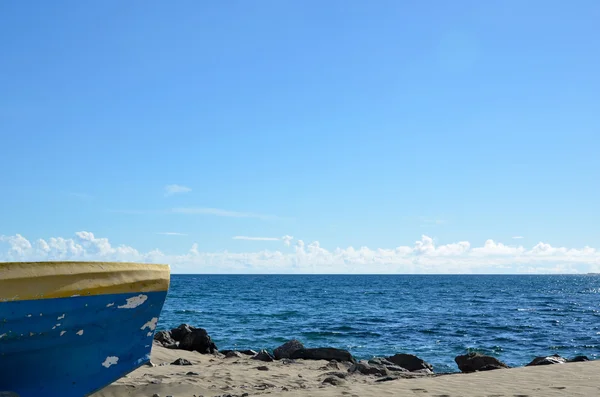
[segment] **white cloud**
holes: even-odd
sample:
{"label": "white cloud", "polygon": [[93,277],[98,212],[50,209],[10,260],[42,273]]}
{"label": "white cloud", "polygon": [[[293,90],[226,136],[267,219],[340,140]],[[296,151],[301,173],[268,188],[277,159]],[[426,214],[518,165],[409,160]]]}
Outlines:
{"label": "white cloud", "polygon": [[234,236],[233,239],[236,240],[258,241],[277,241],[281,240],[279,238],[267,237],[260,237],[240,236]]}
{"label": "white cloud", "polygon": [[[298,239],[291,253],[277,250],[267,250],[237,253],[227,252],[201,252],[195,243],[188,252],[180,254],[166,254],[156,249],[144,253],[127,245],[113,246],[108,239],[96,237],[92,232],[80,231],[72,238],[55,237],[31,242],[22,235],[0,236],[0,261],[84,260],[127,261],[170,264],[174,273],[456,273],[560,273],[597,272],[600,268],[600,252],[592,247],[577,248],[554,247],[546,243],[538,243],[529,250],[521,246],[516,247],[489,240],[481,247],[473,247],[466,241],[442,245],[436,245],[433,239],[425,235],[411,246],[402,246],[391,248],[346,247],[329,250],[321,246],[318,241],[307,243]],[[277,239],[291,246],[292,236],[285,236]]]}
{"label": "white cloud", "polygon": [[158,235],[173,236],[186,236],[188,235],[184,233],[172,232],[159,232]]}
{"label": "white cloud", "polygon": [[293,236],[286,235],[281,238],[285,245],[289,247],[291,245],[291,241],[294,239]]}
{"label": "white cloud", "polygon": [[191,215],[195,214],[202,215],[211,215],[224,217],[247,218],[270,219],[278,219],[278,217],[270,215],[259,214],[247,212],[240,212],[220,209],[216,208],[194,207],[187,207],[182,208],[172,208],[171,213],[187,214]]}
{"label": "white cloud", "polygon": [[522,239],[525,237],[521,236],[516,236],[512,237],[512,239]]}
{"label": "white cloud", "polygon": [[165,192],[165,196],[171,196],[177,194],[181,194],[190,192],[192,189],[186,186],[176,184],[172,184],[170,185],[166,185],[164,188]]}

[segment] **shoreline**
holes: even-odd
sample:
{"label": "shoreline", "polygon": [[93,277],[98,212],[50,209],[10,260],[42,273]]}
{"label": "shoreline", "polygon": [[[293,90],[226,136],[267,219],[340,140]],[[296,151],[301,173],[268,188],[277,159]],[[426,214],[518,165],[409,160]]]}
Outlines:
{"label": "shoreline", "polygon": [[267,394],[280,396],[317,396],[330,397],[342,395],[370,397],[400,395],[424,395],[440,397],[469,396],[495,397],[506,396],[585,396],[600,395],[600,380],[596,378],[600,370],[600,360],[591,361],[582,355],[568,360],[558,356],[537,357],[526,366],[510,367],[494,357],[471,353],[454,358],[460,372],[435,373],[430,364],[411,354],[397,353],[389,357],[379,357],[368,360],[356,360],[348,351],[325,347],[305,347],[300,341],[291,340],[272,350],[251,351],[218,350],[206,330],[183,324],[173,330],[156,332],[152,348],[151,361],[90,397],[185,397],[244,397]]}
{"label": "shoreline", "polygon": [[[313,396],[330,397],[342,395],[368,397],[410,395],[445,397],[471,396],[476,397],[507,396],[589,396],[600,395],[600,381],[597,375],[600,371],[600,360],[574,363],[512,368],[466,374],[458,373],[404,379],[400,378],[379,383],[377,375],[348,374],[336,384],[328,383],[332,373],[344,373],[344,367],[339,365],[337,370],[331,362],[320,360],[307,360],[260,362],[248,357],[229,357],[165,348],[155,344],[152,351],[152,364],[142,367],[90,397],[148,397],[152,396],[195,397],[243,397],[267,394],[277,396]],[[177,359],[188,360],[191,365],[173,365]]]}

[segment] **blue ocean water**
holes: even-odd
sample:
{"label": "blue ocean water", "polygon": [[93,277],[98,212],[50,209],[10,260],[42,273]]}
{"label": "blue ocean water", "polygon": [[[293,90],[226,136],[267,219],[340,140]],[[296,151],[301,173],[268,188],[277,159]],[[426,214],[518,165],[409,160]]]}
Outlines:
{"label": "blue ocean water", "polygon": [[454,356],[472,350],[495,356],[512,366],[525,365],[536,356],[558,354],[567,357],[586,354],[590,359],[600,359],[600,275],[533,275],[529,276],[473,275],[173,275],[170,288],[158,329],[171,328],[183,323],[206,328],[219,349],[271,349],[292,338],[297,338],[308,347],[330,346],[347,349],[357,358],[391,355],[400,352],[415,354],[431,363],[437,372],[457,372]]}

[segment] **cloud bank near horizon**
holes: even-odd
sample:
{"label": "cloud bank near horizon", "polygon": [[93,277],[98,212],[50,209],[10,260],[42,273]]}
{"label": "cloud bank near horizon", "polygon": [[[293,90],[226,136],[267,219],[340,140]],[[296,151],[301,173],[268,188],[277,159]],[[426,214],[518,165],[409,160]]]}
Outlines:
{"label": "cloud bank near horizon", "polygon": [[96,237],[92,232],[80,231],[72,238],[55,237],[30,241],[22,235],[0,236],[0,261],[94,260],[111,261],[126,261],[170,264],[173,273],[251,273],[304,274],[308,273],[327,274],[443,274],[489,273],[495,274],[508,273],[583,273],[600,271],[600,252],[594,248],[586,247],[579,249],[553,246],[541,242],[529,249],[519,246],[510,246],[488,239],[482,247],[473,247],[466,241],[442,245],[436,245],[431,237],[424,235],[411,246],[401,246],[391,249],[360,247],[337,248],[333,250],[324,249],[318,241],[309,243],[286,236],[280,239],[286,249],[238,253],[226,252],[199,252],[197,243],[187,252],[173,255],[164,253],[157,249],[144,253],[128,245],[113,246],[107,238]]}

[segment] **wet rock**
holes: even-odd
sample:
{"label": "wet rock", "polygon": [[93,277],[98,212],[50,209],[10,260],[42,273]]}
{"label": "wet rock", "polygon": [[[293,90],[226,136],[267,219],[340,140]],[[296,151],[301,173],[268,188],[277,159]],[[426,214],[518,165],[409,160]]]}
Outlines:
{"label": "wet rock", "polygon": [[558,355],[552,355],[554,356],[538,357],[534,358],[530,363],[525,366],[529,366],[548,365],[557,364],[563,364],[567,362],[568,361],[564,358]]}
{"label": "wet rock", "polygon": [[330,377],[326,377],[322,382],[324,384],[330,384],[336,386],[342,385],[346,382],[344,380],[336,376],[328,376]]}
{"label": "wet rock", "polygon": [[292,353],[300,349],[304,349],[304,345],[299,341],[294,339],[285,343],[274,350],[273,353],[274,356],[277,360],[285,358],[291,358]]}
{"label": "wet rock", "polygon": [[433,372],[433,367],[428,363],[414,355],[400,353],[393,356],[388,357],[385,359],[396,365],[406,369],[411,372],[426,369]]}
{"label": "wet rock", "polygon": [[269,367],[265,366],[260,366],[255,368],[258,370],[263,371],[268,371],[269,369]]}
{"label": "wet rock", "polygon": [[474,372],[479,371],[485,371],[497,369],[509,368],[509,366],[494,357],[472,352],[467,354],[455,357],[455,361],[457,365],[461,372],[466,373]]}
{"label": "wet rock", "polygon": [[364,375],[368,375],[387,376],[389,371],[383,367],[370,366],[369,364],[363,362],[359,362],[350,367],[348,370],[349,373],[353,373],[358,372]]}
{"label": "wet rock", "polygon": [[352,356],[348,351],[340,349],[332,348],[312,348],[310,349],[300,349],[296,350],[292,353],[290,358],[295,359],[318,360],[326,360],[328,361],[333,360],[343,362],[343,361],[356,362]]}
{"label": "wet rock", "polygon": [[192,364],[189,360],[182,358],[178,358],[178,359],[171,363],[171,365],[192,365]]}
{"label": "wet rock", "polygon": [[566,361],[570,363],[575,362],[581,362],[590,361],[588,357],[587,356],[583,356],[579,355],[581,356],[577,356],[571,359],[569,359]]}
{"label": "wet rock", "polygon": [[265,350],[261,350],[261,351],[252,357],[252,359],[261,361],[266,362],[270,362],[274,361],[274,357],[267,351]]}

